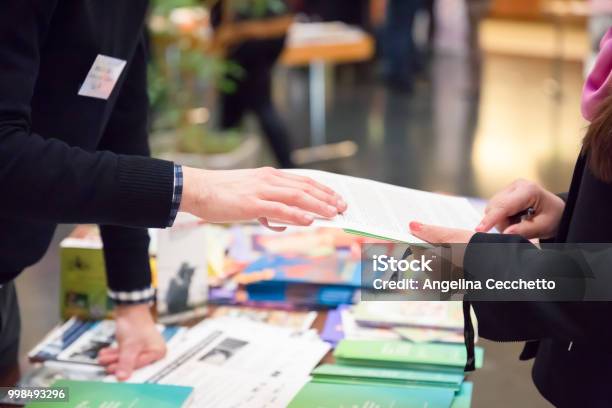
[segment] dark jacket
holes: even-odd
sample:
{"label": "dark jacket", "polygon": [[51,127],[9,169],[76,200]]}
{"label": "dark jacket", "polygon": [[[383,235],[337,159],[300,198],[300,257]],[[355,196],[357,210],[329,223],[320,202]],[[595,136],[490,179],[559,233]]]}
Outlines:
{"label": "dark jacket", "polygon": [[[144,227],[165,227],[169,218],[174,180],[173,163],[149,158],[147,137],[146,49],[143,42],[143,30],[147,0],[1,0],[0,5],[0,197],[0,284],[12,280],[23,268],[36,262],[45,252],[57,223],[97,223],[101,225],[110,288],[119,291],[141,289],[151,284],[147,250],[149,238]],[[108,100],[77,95],[81,86],[98,54],[126,60],[127,64]]]}
{"label": "dark jacket", "polygon": [[[479,334],[485,338],[498,341],[528,341],[520,359],[535,358],[532,376],[536,386],[545,398],[558,407],[587,407],[592,408],[612,406],[612,323],[612,303],[606,302],[475,302],[473,306],[478,320]],[[547,277],[548,270],[542,267],[550,259],[569,268],[579,268],[566,253],[555,251],[540,251],[518,236],[493,234],[476,234],[468,246],[464,263],[466,274],[475,279],[484,280],[488,278],[498,279]],[[586,156],[581,155],[577,162],[563,215],[554,241],[558,243],[612,243],[612,186],[595,178],[588,168]],[[612,257],[609,250],[603,253],[604,261],[590,272],[604,276],[612,274]],[[478,243],[503,243],[504,245],[478,245]],[[612,286],[608,290],[612,299]],[[483,253],[483,246],[488,250]]]}

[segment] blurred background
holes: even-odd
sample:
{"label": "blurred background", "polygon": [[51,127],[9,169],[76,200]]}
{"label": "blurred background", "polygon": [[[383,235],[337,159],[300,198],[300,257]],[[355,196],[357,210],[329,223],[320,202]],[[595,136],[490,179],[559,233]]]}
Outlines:
{"label": "blurred background", "polygon": [[[151,144],[155,155],[186,164],[216,169],[260,166],[307,167],[366,177],[407,187],[487,198],[517,177],[536,180],[552,191],[566,191],[586,126],[579,109],[582,82],[603,33],[612,23],[612,1],[516,0],[229,0],[218,1],[154,0],[151,7],[149,30],[150,53]],[[475,382],[474,407],[548,406],[538,395],[530,379],[530,363],[517,361],[522,344],[499,344],[481,340],[487,354],[487,365],[472,376]],[[29,300],[21,302],[24,325],[22,351],[30,349],[56,322],[35,318],[57,308],[55,279],[36,279],[58,270],[57,243],[70,229],[60,228],[47,256],[17,280],[21,293],[28,293]]]}

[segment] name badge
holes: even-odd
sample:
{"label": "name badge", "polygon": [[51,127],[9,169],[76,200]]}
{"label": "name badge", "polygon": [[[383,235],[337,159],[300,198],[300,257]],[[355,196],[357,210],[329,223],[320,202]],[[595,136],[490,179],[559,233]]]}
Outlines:
{"label": "name badge", "polygon": [[103,55],[98,55],[87,75],[87,76],[80,89],[78,95],[107,100],[110,96],[122,72],[126,65],[126,61],[119,59]]}

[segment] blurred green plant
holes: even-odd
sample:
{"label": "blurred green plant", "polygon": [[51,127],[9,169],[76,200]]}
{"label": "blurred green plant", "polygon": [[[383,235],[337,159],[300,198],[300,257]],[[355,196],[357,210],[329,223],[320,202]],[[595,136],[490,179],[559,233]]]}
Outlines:
{"label": "blurred green plant", "polygon": [[[224,131],[212,131],[204,124],[197,124],[189,122],[188,113],[194,108],[204,106],[205,90],[212,87],[222,92],[231,93],[236,90],[236,83],[231,78],[239,79],[245,74],[241,66],[234,62],[205,52],[202,47],[195,45],[193,39],[169,22],[172,13],[179,8],[202,10],[202,6],[209,10],[220,0],[152,0],[151,5],[150,21],[164,21],[161,25],[151,24],[150,32],[153,57],[148,67],[149,95],[153,116],[152,130],[171,131],[176,135],[176,147],[180,152],[211,154],[228,152],[237,147],[243,138],[238,130]],[[261,18],[271,14],[281,14],[287,10],[284,0],[225,0],[240,17]]]}

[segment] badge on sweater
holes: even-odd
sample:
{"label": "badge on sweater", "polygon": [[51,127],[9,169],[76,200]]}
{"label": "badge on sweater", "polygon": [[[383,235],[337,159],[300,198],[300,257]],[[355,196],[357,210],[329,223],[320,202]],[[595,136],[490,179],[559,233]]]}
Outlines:
{"label": "badge on sweater", "polygon": [[102,99],[107,100],[110,96],[122,72],[126,65],[127,61],[99,54],[95,60],[89,72],[78,93],[78,95]]}

